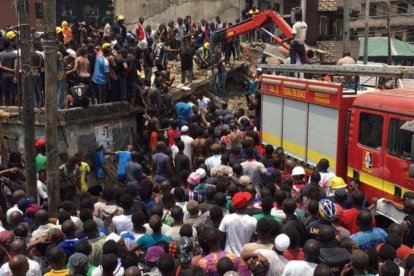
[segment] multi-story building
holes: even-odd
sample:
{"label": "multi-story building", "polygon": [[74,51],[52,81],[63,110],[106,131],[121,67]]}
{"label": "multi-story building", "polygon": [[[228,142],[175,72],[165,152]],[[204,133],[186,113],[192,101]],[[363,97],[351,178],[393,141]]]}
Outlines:
{"label": "multi-story building", "polygon": [[[414,42],[414,0],[371,0],[369,10],[369,37],[387,37],[388,35],[387,21],[390,20],[390,30],[391,38],[409,42]],[[351,21],[351,30],[360,37],[364,37],[365,31],[365,26],[364,22],[366,6],[363,0],[361,3],[358,16]]]}

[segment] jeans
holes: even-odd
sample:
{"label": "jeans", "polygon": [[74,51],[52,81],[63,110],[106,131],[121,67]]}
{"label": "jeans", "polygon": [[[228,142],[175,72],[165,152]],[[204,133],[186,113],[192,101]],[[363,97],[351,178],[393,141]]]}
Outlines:
{"label": "jeans", "polygon": [[42,79],[40,75],[41,74],[33,76],[34,88],[34,107],[40,108],[41,107],[43,102],[42,87]]}
{"label": "jeans", "polygon": [[106,102],[108,84],[99,84],[93,83],[94,87],[93,100],[94,103],[102,104]]}
{"label": "jeans", "polygon": [[65,106],[65,102],[66,84],[66,80],[64,79],[62,80],[58,80],[57,83],[57,108],[59,109],[63,109]]}
{"label": "jeans", "polygon": [[[119,77],[118,82],[119,87],[119,91],[120,95],[116,97],[115,96],[115,100],[126,101],[128,100],[128,93],[127,78],[121,77]],[[112,92],[116,93],[115,91]]]}
{"label": "jeans", "polygon": [[225,73],[217,73],[216,79],[216,83],[218,88],[218,93],[220,97],[224,97],[225,93],[226,75]]}
{"label": "jeans", "polygon": [[306,62],[305,49],[304,45],[299,44],[295,42],[291,43],[289,54],[291,64],[296,64],[297,55],[298,55],[302,64],[305,64]]}

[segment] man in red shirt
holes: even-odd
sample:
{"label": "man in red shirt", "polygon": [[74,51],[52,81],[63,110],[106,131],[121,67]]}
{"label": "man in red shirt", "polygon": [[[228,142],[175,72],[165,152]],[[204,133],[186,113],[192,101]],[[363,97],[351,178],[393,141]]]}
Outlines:
{"label": "man in red shirt", "polygon": [[[355,190],[352,194],[353,208],[344,211],[342,216],[341,216],[339,221],[341,226],[342,226],[348,230],[349,230],[351,235],[359,231],[359,228],[356,223],[358,213],[363,209],[363,206],[365,199],[364,193],[359,190]],[[375,222],[373,219],[373,226],[375,226]]]}
{"label": "man in red shirt", "polygon": [[140,47],[143,47],[147,45],[147,39],[145,29],[143,24],[144,22],[144,18],[142,17],[140,17],[136,32]]}

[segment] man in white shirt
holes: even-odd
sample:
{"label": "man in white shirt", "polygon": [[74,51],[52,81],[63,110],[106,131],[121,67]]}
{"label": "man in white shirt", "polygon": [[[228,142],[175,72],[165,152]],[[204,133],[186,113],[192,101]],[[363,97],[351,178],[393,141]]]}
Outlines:
{"label": "man in white shirt", "polygon": [[32,237],[34,240],[41,237],[49,232],[50,229],[55,228],[61,228],[55,224],[49,223],[49,218],[48,211],[44,210],[45,209],[41,209],[36,213],[35,218],[37,223],[39,223],[39,227],[32,233]]}
{"label": "man in white shirt", "polygon": [[200,93],[198,96],[197,102],[198,100],[198,106],[200,111],[207,111],[208,104],[209,104],[211,100],[209,99],[211,98],[206,97]]}
{"label": "man in white shirt", "polygon": [[213,144],[210,149],[211,149],[213,155],[205,160],[205,164],[207,167],[208,171],[210,171],[210,172],[215,168],[221,165],[221,145],[217,144]]}
{"label": "man in white shirt", "polygon": [[40,170],[38,173],[37,186],[38,198],[38,202],[40,206],[43,202],[47,201],[48,196],[47,192],[46,177],[46,171],[44,170]]}
{"label": "man in white shirt", "polygon": [[285,42],[292,41],[290,46],[289,55],[291,64],[296,64],[297,56],[299,56],[302,64],[306,64],[306,53],[304,45],[305,45],[307,29],[307,25],[302,19],[302,11],[297,9],[295,13],[295,17],[296,23],[292,27],[292,36],[283,40]]}
{"label": "man in white shirt", "polygon": [[[26,253],[26,246],[24,241],[20,239],[18,239],[13,241],[10,245],[10,253],[15,257],[20,256],[24,256]],[[28,271],[26,272],[26,276],[40,276],[42,275],[39,263],[30,259],[26,257],[26,258],[28,262]],[[12,276],[13,274],[10,268],[10,262],[6,262],[8,263],[3,264],[0,269],[0,275],[5,276]]]}
{"label": "man in white shirt", "polygon": [[112,223],[116,232],[116,233],[120,234],[121,232],[130,231],[133,229],[132,216],[133,199],[132,198],[130,194],[125,193],[120,196],[119,203],[120,207],[124,210],[123,214],[115,216],[113,216],[112,221]]}
{"label": "man in white shirt", "polygon": [[256,229],[257,220],[250,216],[246,214],[246,209],[252,199],[252,195],[248,192],[238,192],[233,196],[232,200],[232,204],[235,208],[236,212],[232,214],[226,215],[221,222],[219,228],[220,231],[226,234],[225,252],[232,252],[239,256],[242,250],[244,244],[250,242],[252,235]]}
{"label": "man in white shirt", "polygon": [[254,253],[258,253],[264,256],[268,261],[270,265],[268,271],[267,276],[281,276],[284,271],[285,267],[289,261],[283,256],[283,252],[290,246],[290,241],[289,237],[285,234],[279,234],[275,239],[275,244],[276,252],[272,250],[266,249],[257,249]]}
{"label": "man in white shirt", "polygon": [[188,126],[185,125],[181,127],[181,139],[184,144],[184,154],[190,159],[190,163],[192,159],[192,150],[191,143],[193,140],[193,138],[188,135],[189,130]]}
{"label": "man in white shirt", "polygon": [[314,276],[314,271],[317,265],[320,246],[319,247],[319,242],[313,239],[310,239],[305,243],[304,248],[304,260],[293,260],[287,263],[284,269],[282,276]]}
{"label": "man in white shirt", "polygon": [[18,190],[14,192],[13,192],[12,196],[14,204],[15,203],[13,207],[9,208],[6,213],[6,217],[8,222],[11,214],[12,213],[16,211],[20,212],[23,216],[23,212],[18,208],[17,202],[21,199],[26,197],[26,195],[24,191],[22,190]]}

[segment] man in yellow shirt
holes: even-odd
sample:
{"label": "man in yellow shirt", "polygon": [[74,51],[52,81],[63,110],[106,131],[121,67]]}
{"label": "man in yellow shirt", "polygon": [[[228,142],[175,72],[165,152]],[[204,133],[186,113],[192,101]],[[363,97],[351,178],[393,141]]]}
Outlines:
{"label": "man in yellow shirt", "polygon": [[69,276],[69,269],[66,268],[66,260],[67,258],[65,253],[63,249],[59,247],[55,246],[50,249],[47,255],[48,260],[51,268],[51,271],[45,274],[45,276]]}
{"label": "man in yellow shirt", "polygon": [[78,186],[77,188],[77,194],[81,195],[82,194],[86,193],[88,190],[87,176],[90,172],[91,171],[89,166],[88,163],[82,161],[83,157],[81,153],[78,153],[74,155],[77,160],[77,163],[79,167],[81,173],[80,180],[81,185],[80,190],[81,188],[80,192]]}

